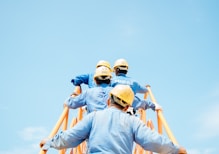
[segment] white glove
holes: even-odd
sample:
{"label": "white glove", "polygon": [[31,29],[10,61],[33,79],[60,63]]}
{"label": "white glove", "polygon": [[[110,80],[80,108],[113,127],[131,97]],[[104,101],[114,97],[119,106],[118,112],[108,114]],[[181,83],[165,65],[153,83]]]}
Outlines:
{"label": "white glove", "polygon": [[162,110],[162,108],[159,104],[155,104],[155,111]]}
{"label": "white glove", "polygon": [[127,113],[131,115],[134,115],[135,113],[135,111],[133,107],[129,107],[126,112]]}
{"label": "white glove", "polygon": [[82,108],[83,110],[87,110],[87,106],[83,106]]}

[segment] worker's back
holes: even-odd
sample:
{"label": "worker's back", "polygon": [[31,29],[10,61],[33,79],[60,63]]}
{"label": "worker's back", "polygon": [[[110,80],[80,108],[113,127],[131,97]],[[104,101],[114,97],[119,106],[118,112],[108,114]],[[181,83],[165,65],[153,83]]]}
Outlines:
{"label": "worker's back", "polygon": [[90,132],[89,143],[88,148],[89,146],[89,153],[96,153],[100,152],[104,153],[108,153],[113,154],[111,153],[120,154],[131,154],[132,152],[133,142],[132,129],[130,119],[129,120],[130,115],[117,109],[113,107],[109,108],[99,112],[96,112],[92,123],[92,131]]}

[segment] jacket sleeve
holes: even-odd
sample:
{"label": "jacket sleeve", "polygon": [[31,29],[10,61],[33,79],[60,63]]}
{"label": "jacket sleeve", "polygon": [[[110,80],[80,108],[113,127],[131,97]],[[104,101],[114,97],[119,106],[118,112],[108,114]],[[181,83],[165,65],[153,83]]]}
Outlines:
{"label": "jacket sleeve", "polygon": [[88,84],[89,80],[89,74],[84,74],[76,76],[73,80],[72,78],[71,83],[72,81],[73,85],[78,86],[82,84],[82,83],[87,84]]}
{"label": "jacket sleeve", "polygon": [[162,154],[178,154],[179,147],[173,144],[171,140],[168,138],[162,135],[158,134],[158,132],[154,131],[149,128],[141,121],[135,117],[133,117],[132,116],[134,125],[133,129],[135,142],[140,145],[146,150],[151,151]]}
{"label": "jacket sleeve", "polygon": [[142,101],[139,97],[135,96],[132,106],[135,110],[141,109],[146,110],[150,108],[155,111],[155,104],[149,101],[143,100]]}
{"label": "jacket sleeve", "polygon": [[48,150],[50,148],[61,149],[68,148],[72,148],[77,146],[81,143],[86,139],[88,138],[91,130],[92,125],[93,117],[95,114],[95,112],[91,113],[85,117],[76,125],[72,128],[65,131],[62,131],[54,136],[53,138],[46,142],[42,149],[44,150]]}
{"label": "jacket sleeve", "polygon": [[145,87],[141,86],[138,82],[134,81],[133,82],[134,87],[132,88],[134,88],[136,93],[144,93],[148,92],[148,89]]}
{"label": "jacket sleeve", "polygon": [[66,103],[66,105],[70,108],[75,109],[86,105],[86,99],[85,99],[87,91],[86,91],[82,93],[77,96],[73,97],[71,97],[67,98]]}

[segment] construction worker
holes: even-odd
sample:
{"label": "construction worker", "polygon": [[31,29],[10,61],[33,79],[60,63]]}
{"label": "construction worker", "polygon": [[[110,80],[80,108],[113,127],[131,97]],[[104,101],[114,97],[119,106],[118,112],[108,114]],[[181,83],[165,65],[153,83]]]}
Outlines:
{"label": "construction worker", "polygon": [[52,139],[44,139],[40,142],[40,146],[43,150],[47,151],[49,148],[62,149],[75,147],[87,139],[88,143],[88,153],[92,154],[96,153],[113,154],[132,154],[134,142],[138,144],[146,150],[164,154],[187,154],[186,150],[182,147],[175,145],[166,137],[161,135],[147,127],[140,119],[129,115],[125,113],[127,109],[132,103],[134,98],[134,94],[130,86],[126,85],[117,85],[111,90],[110,94],[110,98],[108,102],[109,106],[107,109],[90,113],[71,129],[64,131],[62,131],[54,136]]}
{"label": "construction worker", "polygon": [[144,93],[148,92],[147,88],[142,86],[136,81],[130,77],[126,76],[129,67],[127,61],[124,59],[119,59],[115,61],[113,69],[114,69],[115,76],[112,78],[111,82],[111,86],[114,87],[119,84],[130,85],[130,86],[132,89],[134,93],[134,94],[139,93]]}
{"label": "construction worker", "polygon": [[[111,74],[111,70],[104,66],[101,66],[96,68],[94,76],[94,80],[96,85],[95,87],[89,88],[85,91],[83,92],[79,95],[75,97],[70,97],[66,100],[64,105],[72,109],[75,109],[81,107],[86,106],[87,112],[88,113],[89,113],[95,110],[102,110],[106,108],[107,106],[107,101],[109,97],[109,93],[112,88],[111,86],[110,88],[110,82],[112,77]],[[133,114],[135,114],[135,110],[142,109],[146,110],[150,108],[155,111],[155,110],[160,109],[155,106],[155,104],[149,101],[139,99],[138,97],[135,97],[134,101],[132,105],[132,108],[129,108],[128,113],[132,115]]]}
{"label": "construction worker", "polygon": [[87,113],[98,110],[102,110],[106,108],[107,106],[107,101],[109,96],[109,92],[113,88],[109,86],[110,84],[111,79],[112,75],[111,76],[111,71],[108,67],[102,66],[100,66],[96,68],[95,73],[93,77],[96,86],[91,88],[86,89],[86,90],[77,96],[68,98],[64,105],[69,107],[70,108],[75,109],[86,105],[87,111]]}
{"label": "construction worker", "polygon": [[128,62],[124,59],[117,59],[114,64],[114,71],[115,75],[112,79],[111,82],[111,86],[114,87],[119,84],[128,85],[131,87],[135,95],[135,100],[133,103],[134,108],[129,108],[128,112],[131,113],[131,114],[137,112],[134,110],[141,108],[145,110],[148,108],[152,108],[154,111],[157,110],[162,110],[162,107],[157,103],[155,104],[149,101],[145,101],[144,103],[139,103],[140,97],[139,99],[136,95],[136,93],[147,93],[148,91],[146,87],[141,86],[138,82],[131,78],[126,76],[126,75],[128,71],[129,65],[128,67]]}
{"label": "construction worker", "polygon": [[[74,84],[72,85],[79,86],[84,83],[84,84],[88,85],[89,88],[93,87],[97,86],[96,85],[93,79],[94,79],[94,73],[89,73],[91,74],[87,73],[89,74],[84,74],[76,76],[75,78],[70,81]],[[97,63],[96,68],[97,68],[101,66],[104,66],[110,69],[111,71],[111,67],[109,62],[104,60],[101,60]]]}

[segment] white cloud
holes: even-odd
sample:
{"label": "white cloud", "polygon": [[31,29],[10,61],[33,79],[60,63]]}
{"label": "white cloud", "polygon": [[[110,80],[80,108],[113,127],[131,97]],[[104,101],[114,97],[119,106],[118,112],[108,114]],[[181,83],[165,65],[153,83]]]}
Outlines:
{"label": "white cloud", "polygon": [[206,139],[209,138],[214,138],[219,136],[219,111],[219,103],[218,103],[206,108],[206,112],[202,114],[199,118],[199,126],[197,128],[199,129],[196,134],[198,138]]}
{"label": "white cloud", "polygon": [[[10,149],[6,150],[0,150],[0,154],[36,154],[40,152],[39,141],[48,136],[48,132],[44,127],[40,127],[40,126],[38,127],[27,127],[22,130],[18,132],[18,134],[21,138],[22,139],[21,144],[22,146],[18,147],[15,146]],[[24,144],[26,143],[26,145]]]}
{"label": "white cloud", "polygon": [[27,127],[22,130],[23,131],[18,132],[20,137],[24,140],[29,141],[36,140],[40,140],[48,136],[48,133],[44,127]]}
{"label": "white cloud", "polygon": [[205,105],[204,112],[198,112],[201,114],[196,116],[198,116],[197,122],[198,122],[197,128],[198,128],[196,135],[197,138],[198,136],[198,139],[203,139],[203,140],[207,139],[211,139],[218,138],[219,136],[219,111],[219,88],[217,85],[216,88],[211,91],[208,96],[208,99],[206,100],[211,100],[211,102],[205,102],[204,105]]}

